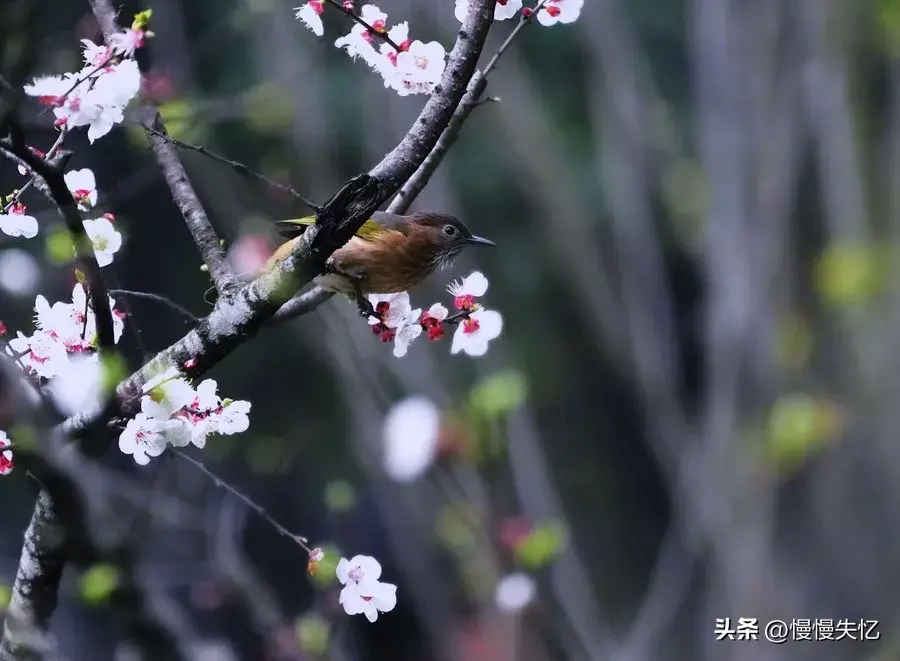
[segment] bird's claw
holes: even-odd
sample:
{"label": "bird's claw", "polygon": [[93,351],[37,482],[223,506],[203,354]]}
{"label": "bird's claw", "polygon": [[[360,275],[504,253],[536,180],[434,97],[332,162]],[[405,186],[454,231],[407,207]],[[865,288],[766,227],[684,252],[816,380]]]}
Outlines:
{"label": "bird's claw", "polygon": [[367,318],[371,316],[378,317],[379,315],[370,301],[360,296],[357,300],[358,310],[360,317]]}

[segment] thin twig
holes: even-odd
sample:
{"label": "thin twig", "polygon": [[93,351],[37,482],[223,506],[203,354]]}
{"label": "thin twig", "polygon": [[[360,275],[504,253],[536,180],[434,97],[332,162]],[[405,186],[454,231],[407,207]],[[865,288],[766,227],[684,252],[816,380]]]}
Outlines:
{"label": "thin twig", "polygon": [[114,289],[109,292],[114,296],[118,295],[149,300],[162,304],[177,312],[187,320],[195,324],[201,320],[188,310],[179,304],[164,296],[155,293],[121,289]]}
{"label": "thin twig", "polygon": [[[145,130],[150,147],[162,171],[175,203],[182,215],[221,298],[228,298],[236,291],[240,284],[227,258],[225,250],[199,198],[192,185],[176,148],[173,144],[159,135],[169,136],[164,123],[157,109],[149,104],[146,108],[148,115],[140,122]],[[120,32],[114,8],[109,0],[89,0],[92,10],[101,28],[106,44],[110,45],[113,36]]]}
{"label": "thin twig", "polygon": [[466,92],[456,109],[451,120],[426,158],[413,175],[407,180],[388,207],[387,211],[399,214],[405,213],[428,183],[436,170],[443,160],[450,147],[455,143],[464,124],[474,109],[491,100],[500,101],[495,97],[479,100],[487,86],[487,77],[497,65],[500,59],[517,36],[544,5],[547,0],[542,0],[528,16],[522,15],[518,23],[491,58],[483,71],[477,71],[471,79]]}
{"label": "thin twig", "polygon": [[101,349],[113,349],[115,344],[114,335],[114,328],[107,290],[91,241],[87,234],[75,200],[65,181],[62,170],[56,165],[38,156],[24,143],[3,138],[0,142],[0,150],[27,167],[35,174],[36,184],[55,205],[65,224],[72,238],[78,260],[87,277],[91,307],[95,313],[98,342]]}
{"label": "thin twig", "polygon": [[212,480],[215,485],[227,491],[240,500],[257,514],[280,534],[288,538],[309,553],[313,552],[307,545],[308,539],[293,533],[277,521],[261,506],[210,470],[199,460],[192,457],[182,450],[174,447],[170,448],[176,455],[194,466]]}
{"label": "thin twig", "polygon": [[337,8],[358,24],[366,28],[370,34],[374,35],[395,49],[398,53],[404,50],[388,36],[386,30],[378,30],[363,19],[350,7],[345,9],[344,5],[336,0],[325,0],[326,3]]}
{"label": "thin twig", "polygon": [[[9,203],[2,208],[2,213],[8,213],[10,209],[18,203],[21,197],[35,182],[36,177],[33,173],[31,177],[20,189],[18,189]],[[44,156],[46,160],[51,160],[56,154],[61,147],[67,134],[65,127],[63,127],[59,135],[54,143]]]}
{"label": "thin twig", "polygon": [[319,211],[321,207],[303,196],[291,186],[279,183],[262,174],[251,169],[242,163],[224,157],[202,146],[186,143],[161,132],[151,127],[145,127],[146,132],[154,134],[180,148],[198,153],[229,166],[242,175],[260,180],[273,187],[288,193],[313,211]]}

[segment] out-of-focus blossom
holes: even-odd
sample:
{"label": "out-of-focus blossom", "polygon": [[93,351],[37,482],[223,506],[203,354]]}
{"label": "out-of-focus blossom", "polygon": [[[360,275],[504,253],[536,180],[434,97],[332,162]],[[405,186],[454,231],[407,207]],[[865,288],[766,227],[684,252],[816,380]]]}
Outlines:
{"label": "out-of-focus blossom", "polygon": [[16,248],[10,248],[0,252],[0,288],[13,296],[32,296],[37,289],[40,273],[37,262],[31,254],[24,250]]}
{"label": "out-of-focus blossom", "polygon": [[370,622],[376,622],[379,612],[388,612],[397,605],[396,585],[380,582],[381,566],[374,557],[358,555],[349,560],[341,558],[336,569],[336,575],[341,584],[345,586],[340,593],[339,601],[348,615],[364,614]]}
{"label": "out-of-focus blossom", "polygon": [[503,612],[516,613],[524,609],[534,600],[537,591],[535,581],[525,573],[512,573],[501,579],[495,588],[494,599],[496,607]]}
{"label": "out-of-focus blossom", "polygon": [[386,415],[382,429],[383,451],[383,467],[388,476],[398,482],[411,482],[422,476],[434,462],[437,453],[440,434],[441,413],[432,401],[422,396],[413,396],[396,403]]}

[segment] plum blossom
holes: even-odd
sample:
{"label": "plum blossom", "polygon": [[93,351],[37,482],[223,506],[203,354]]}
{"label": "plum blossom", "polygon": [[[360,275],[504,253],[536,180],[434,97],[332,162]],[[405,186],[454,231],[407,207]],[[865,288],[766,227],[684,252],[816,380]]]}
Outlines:
{"label": "plum blossom", "polygon": [[394,355],[399,358],[405,356],[411,343],[422,333],[422,328],[418,321],[422,309],[412,309],[407,291],[393,294],[372,294],[368,297],[379,316],[369,316],[368,321],[374,333],[378,334],[383,342],[394,342]]}
{"label": "plum blossom", "polygon": [[0,213],[0,231],[12,237],[22,237],[27,239],[34,238],[38,232],[38,222],[33,216],[26,214],[26,206],[20,203],[12,205],[8,213]]}
{"label": "plum blossom", "polygon": [[149,418],[160,420],[167,420],[175,413],[190,404],[195,396],[195,392],[189,383],[181,375],[178,369],[174,366],[147,381],[142,387],[141,412]]}
{"label": "plum blossom", "polygon": [[311,0],[303,5],[294,8],[295,12],[295,17],[299,20],[317,36],[322,36],[324,33],[324,28],[321,16],[324,11],[324,0]]}
{"label": "plum blossom", "polygon": [[[494,13],[494,21],[502,21],[511,18],[521,9],[523,4],[522,0],[497,0]],[[464,22],[467,18],[471,3],[471,0],[456,0],[455,7],[455,16],[458,21]]]}
{"label": "plum blossom", "polygon": [[37,331],[31,336],[26,336],[17,331],[17,337],[9,340],[9,350],[18,355],[18,359],[28,371],[39,377],[52,378],[63,370],[68,359],[68,354],[64,346],[48,333],[41,331]]}
{"label": "plum blossom", "polygon": [[[80,338],[83,333],[85,345],[81,348],[96,348],[98,343],[96,324],[96,317],[85,287],[80,284],[76,284],[73,289],[72,296],[72,304],[68,307],[69,313],[78,325]],[[124,330],[124,314],[115,307],[115,302],[112,297],[108,297],[108,303],[111,311],[114,337],[114,343],[118,343]],[[87,310],[86,318],[84,310]]]}
{"label": "plum blossom", "polygon": [[383,453],[383,467],[387,475],[395,481],[403,483],[415,481],[424,474],[434,461],[437,454],[441,423],[440,411],[431,400],[423,396],[412,396],[394,404],[385,417],[382,429]]}
{"label": "plum blossom", "polygon": [[73,196],[78,206],[79,210],[86,211],[93,207],[97,202],[97,194],[95,178],[93,172],[89,169],[85,168],[80,170],[73,170],[65,173],[64,178],[66,184]]}
{"label": "plum blossom", "polygon": [[108,40],[109,45],[113,52],[127,58],[132,57],[137,49],[144,46],[146,36],[152,36],[143,29],[136,29],[132,28],[128,28],[121,32],[111,35]]}
{"label": "plum blossom", "polygon": [[381,567],[377,560],[370,556],[357,555],[351,559],[341,558],[336,569],[336,575],[341,584],[345,586],[340,593],[339,601],[348,615],[364,614],[370,622],[376,622],[379,612],[388,612],[396,606],[396,585],[380,582]]}
{"label": "plum blossom", "polygon": [[77,77],[73,74],[69,73],[62,76],[40,76],[35,78],[32,83],[23,86],[26,95],[36,97],[40,103],[46,105],[57,106],[62,105],[64,96],[70,90],[77,80]]}
{"label": "plum blossom", "polygon": [[480,357],[485,355],[490,341],[496,339],[502,333],[502,317],[498,312],[478,308],[459,324],[453,338],[451,346],[451,354],[456,354],[461,351],[473,357]]}
{"label": "plum blossom", "polygon": [[[373,68],[380,70],[380,60],[379,53],[372,44],[375,38],[364,25],[355,23],[348,34],[335,41],[335,46],[346,50],[347,54],[353,59],[360,57]],[[381,33],[385,32],[387,15],[376,6],[371,4],[362,5],[359,18],[377,32]]]}
{"label": "plum blossom", "polygon": [[100,267],[109,266],[113,261],[113,255],[122,247],[122,236],[115,228],[108,215],[102,217],[83,221],[85,231],[92,244],[95,256]]}
{"label": "plum blossom", "polygon": [[129,420],[119,438],[118,444],[120,451],[125,454],[132,455],[135,462],[140,465],[146,465],[150,459],[161,455],[166,447],[166,439],[165,432],[167,428],[171,428],[171,424],[150,418],[143,413],[138,413],[133,419]]}
{"label": "plum blossom", "polygon": [[209,435],[216,434],[233,434],[247,431],[249,424],[250,401],[223,400],[217,395],[217,381],[205,379],[194,389],[175,366],[149,380],[142,388],[141,407],[141,425],[133,427],[124,441],[120,437],[120,449],[125,444],[124,452],[134,455],[135,441],[131,436],[150,444],[151,450],[143,450],[146,457],[136,454],[134,459],[140,463],[145,463],[162,452],[166,446],[183,447],[192,444],[199,448],[204,448]]}
{"label": "plum blossom", "polygon": [[[26,94],[36,97],[40,103],[52,107],[57,126],[71,128],[88,126],[88,139],[91,143],[109,132],[115,124],[123,121],[125,108],[139,91],[141,78],[137,63],[132,59],[126,59],[99,70],[93,64],[79,74],[67,73],[60,76],[48,76],[36,78],[31,84],[23,86]],[[85,45],[85,59],[91,58],[92,63],[100,54],[99,47],[88,41]]]}
{"label": "plum blossom", "polygon": [[467,277],[461,280],[457,280],[450,284],[447,289],[450,294],[454,297],[454,305],[459,310],[473,310],[476,306],[476,299],[483,296],[486,292],[488,287],[488,282],[485,276],[481,272],[475,271]]}
{"label": "plum blossom", "polygon": [[97,70],[91,75],[96,76],[102,75],[103,71],[101,67],[108,63],[113,54],[111,48],[105,45],[99,45],[88,39],[82,39],[83,50],[82,54],[85,66],[85,68],[91,68]]}
{"label": "plum blossom", "polygon": [[448,315],[449,311],[445,306],[439,303],[435,303],[426,311],[421,315],[420,324],[430,340],[436,340],[442,338],[445,331],[444,322]]}
{"label": "plum blossom", "polygon": [[397,54],[394,72],[385,72],[385,86],[394,89],[401,96],[406,96],[412,94],[430,94],[440,80],[446,65],[446,52],[443,46],[437,41],[426,43],[416,40],[411,43],[408,50]]}
{"label": "plum blossom", "polygon": [[67,416],[82,414],[90,415],[99,412],[103,403],[102,380],[102,368],[99,353],[73,355],[48,384],[49,394],[60,412]]}
{"label": "plum blossom", "polygon": [[517,572],[508,575],[501,579],[495,588],[494,601],[497,608],[501,611],[509,613],[517,613],[529,605],[535,598],[537,591],[535,581],[526,574]]}
{"label": "plum blossom", "polygon": [[5,431],[0,430],[0,477],[9,474],[14,469],[13,456],[12,450],[4,449],[11,445],[11,444]]}
{"label": "plum blossom", "polygon": [[552,26],[558,23],[569,24],[577,20],[579,17],[584,4],[584,0],[548,0],[538,13],[537,18],[538,22],[545,26]]}

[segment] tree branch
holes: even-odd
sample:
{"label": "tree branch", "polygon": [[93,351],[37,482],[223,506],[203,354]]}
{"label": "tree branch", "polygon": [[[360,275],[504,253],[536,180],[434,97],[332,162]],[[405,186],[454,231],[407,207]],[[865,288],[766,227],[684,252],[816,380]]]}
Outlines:
{"label": "tree branch", "polygon": [[276,188],[289,194],[311,210],[318,211],[321,207],[305,197],[290,185],[282,184],[258,172],[252,170],[242,163],[224,157],[200,145],[189,144],[179,140],[150,127],[145,127],[146,131],[150,132],[182,149],[196,152],[223,164],[227,165],[243,176],[260,180],[272,187]]}
{"label": "tree branch", "polygon": [[[442,131],[446,128],[472,77],[493,18],[494,0],[475,0],[469,16],[459,32],[442,79],[415,122],[398,146],[369,172],[352,179],[318,212],[316,224],[309,228],[292,252],[270,272],[228,296],[220,296],[210,314],[180,340],[162,352],[117,387],[115,403],[94,420],[81,415],[67,420],[59,429],[78,435],[90,454],[104,451],[110,442],[110,434],[89,434],[91,430],[103,429],[115,413],[130,415],[139,400],[142,385],[158,366],[178,365],[190,378],[200,376],[275,317],[281,307],[303,285],[320,272],[331,253],[348,241],[355,232],[417,169],[435,146]],[[208,229],[201,248],[222,256],[222,263],[204,256],[219,286],[224,287],[234,275],[220,269],[225,255],[216,239],[214,248],[207,243],[215,238],[172,146],[167,140],[147,132],[173,193],[186,218],[200,221],[192,227]],[[91,5],[106,37],[117,31],[115,12],[109,0],[91,0]],[[54,593],[59,589],[59,577],[47,576],[43,588]],[[34,515],[35,525],[43,525],[47,513],[37,508]],[[105,297],[94,305],[98,315],[108,303]],[[157,112],[153,129],[165,133]],[[37,539],[36,551],[44,551],[44,539]],[[47,618],[53,610],[52,606],[47,609]]]}
{"label": "tree branch", "polygon": [[443,160],[451,146],[455,143],[464,124],[474,109],[483,104],[480,98],[487,86],[487,77],[522,29],[531,22],[546,0],[541,0],[532,14],[522,15],[518,23],[498,49],[482,72],[476,71],[469,83],[466,92],[456,109],[449,123],[440,136],[436,144],[416,171],[406,182],[388,208],[388,212],[400,214],[405,213],[430,180],[436,170]]}
{"label": "tree branch", "polygon": [[88,295],[96,320],[98,344],[101,349],[113,349],[115,344],[113,327],[112,312],[110,308],[108,292],[90,240],[85,230],[81,216],[76,203],[65,181],[62,168],[55,164],[48,162],[31,151],[25,143],[13,138],[0,139],[0,150],[26,166],[34,173],[36,185],[56,206],[73,240],[78,261],[86,276],[89,287]]}
{"label": "tree branch", "polygon": [[[220,296],[230,296],[240,283],[226,257],[226,252],[201,203],[189,179],[176,148],[168,139],[168,133],[157,108],[147,106],[148,115],[140,120],[149,143],[171,192],[174,201],[182,215]],[[90,0],[90,4],[108,45],[111,36],[121,31],[116,20],[116,13],[110,0]]]}

